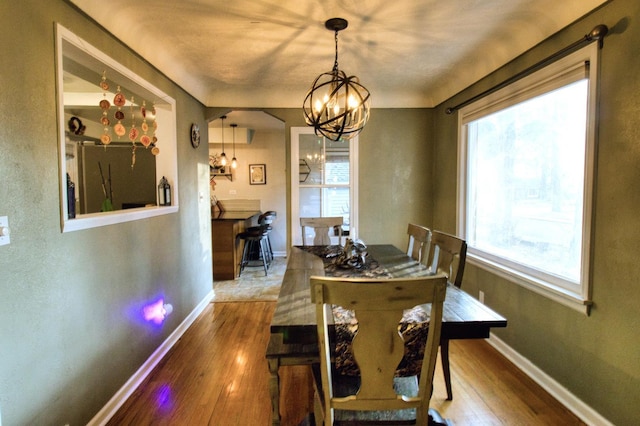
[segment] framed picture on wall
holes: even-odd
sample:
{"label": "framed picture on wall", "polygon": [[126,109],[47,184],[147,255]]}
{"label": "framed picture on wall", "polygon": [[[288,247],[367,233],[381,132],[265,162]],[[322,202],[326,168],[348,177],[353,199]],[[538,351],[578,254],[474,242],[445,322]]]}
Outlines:
{"label": "framed picture on wall", "polygon": [[251,185],[266,185],[266,164],[249,164],[250,182]]}

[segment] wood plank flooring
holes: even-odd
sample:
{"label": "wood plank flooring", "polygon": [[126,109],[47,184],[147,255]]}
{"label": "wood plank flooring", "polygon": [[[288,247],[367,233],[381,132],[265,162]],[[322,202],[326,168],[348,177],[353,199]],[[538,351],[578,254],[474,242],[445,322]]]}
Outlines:
{"label": "wood plank flooring", "polygon": [[[114,416],[107,425],[268,426],[271,422],[267,364],[264,356],[269,336],[269,326],[276,302],[235,302],[231,303],[211,303],[154,370]],[[484,341],[451,341],[450,354],[454,400],[446,402],[446,393],[441,370],[436,371],[433,397],[430,405],[456,425],[584,425],[579,420]],[[310,410],[310,377],[307,367],[282,367],[281,372],[282,392],[281,396],[282,426],[297,426]]]}

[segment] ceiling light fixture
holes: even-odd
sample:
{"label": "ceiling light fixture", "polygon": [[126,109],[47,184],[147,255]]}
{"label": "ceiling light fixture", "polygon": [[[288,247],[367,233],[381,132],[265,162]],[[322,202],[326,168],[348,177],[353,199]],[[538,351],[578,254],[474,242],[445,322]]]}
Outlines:
{"label": "ceiling light fixture", "polygon": [[235,129],[237,126],[237,124],[230,124],[230,125],[233,129],[233,157],[231,162],[231,166],[233,169],[237,168],[237,160],[235,154]]}
{"label": "ceiling light fixture", "polygon": [[227,159],[226,155],[224,151],[224,119],[228,118],[224,114],[221,118],[221,134],[222,148],[222,152],[220,158],[220,164],[224,167],[227,163]]}
{"label": "ceiling light fixture", "polygon": [[335,32],[335,61],[332,71],[320,74],[315,80],[304,101],[303,107],[306,123],[314,128],[316,135],[322,135],[331,140],[349,139],[359,134],[368,121],[370,108],[370,93],[364,86],[359,83],[359,78],[355,76],[347,77],[346,73],[338,68],[338,32],[348,27],[348,21],[342,18],[333,18],[325,21],[325,27]]}

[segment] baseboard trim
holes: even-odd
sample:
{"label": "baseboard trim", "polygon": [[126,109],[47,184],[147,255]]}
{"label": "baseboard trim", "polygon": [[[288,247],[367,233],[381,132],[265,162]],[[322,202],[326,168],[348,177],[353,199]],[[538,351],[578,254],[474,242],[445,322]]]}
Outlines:
{"label": "baseboard trim", "polygon": [[522,355],[516,351],[491,332],[491,337],[486,341],[493,347],[550,394],[585,423],[594,426],[614,426],[613,424],[592,408],[570,392],[564,387]]}
{"label": "baseboard trim", "polygon": [[196,319],[211,301],[213,297],[213,290],[211,290],[193,310],[182,322],[149,357],[145,362],[114,395],[107,403],[87,424],[89,426],[104,426],[151,372],[167,353]]}

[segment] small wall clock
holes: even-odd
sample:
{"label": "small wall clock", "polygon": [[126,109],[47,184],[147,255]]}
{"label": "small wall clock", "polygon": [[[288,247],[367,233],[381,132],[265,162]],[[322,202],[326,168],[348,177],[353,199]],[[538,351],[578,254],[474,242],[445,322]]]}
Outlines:
{"label": "small wall clock", "polygon": [[193,148],[197,148],[200,144],[200,139],[201,139],[199,127],[197,124],[193,123],[191,126],[191,143],[193,147]]}

